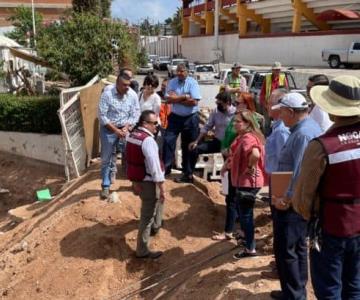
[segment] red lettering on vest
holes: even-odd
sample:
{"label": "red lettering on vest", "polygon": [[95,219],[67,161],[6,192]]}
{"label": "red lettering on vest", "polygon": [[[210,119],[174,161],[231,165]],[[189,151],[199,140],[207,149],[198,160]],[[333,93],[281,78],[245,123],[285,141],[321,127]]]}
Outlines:
{"label": "red lettering on vest", "polygon": [[360,129],[360,123],[352,125],[336,128],[329,131],[317,139],[322,143],[327,154],[328,162],[326,169],[321,182],[320,190],[322,225],[324,232],[339,237],[348,237],[355,236],[360,234],[360,147],[358,135],[353,133],[358,133]]}

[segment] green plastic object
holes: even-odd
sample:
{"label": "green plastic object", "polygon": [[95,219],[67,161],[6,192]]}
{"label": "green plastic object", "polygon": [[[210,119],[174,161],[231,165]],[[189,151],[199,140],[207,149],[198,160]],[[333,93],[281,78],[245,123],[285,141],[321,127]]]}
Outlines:
{"label": "green plastic object", "polygon": [[38,201],[49,201],[53,198],[52,197],[50,193],[50,190],[48,189],[42,189],[44,190],[40,190],[36,192],[37,197]]}

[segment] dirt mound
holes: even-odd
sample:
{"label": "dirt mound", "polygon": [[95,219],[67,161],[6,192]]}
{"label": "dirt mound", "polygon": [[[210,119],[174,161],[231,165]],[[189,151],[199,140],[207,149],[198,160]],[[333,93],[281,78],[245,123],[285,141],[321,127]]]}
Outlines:
{"label": "dirt mound", "polygon": [[93,170],[72,186],[53,202],[26,208],[35,210],[33,217],[20,223],[15,227],[4,231],[0,238],[0,297],[6,299],[222,299],[268,299],[270,290],[279,288],[278,282],[260,278],[260,271],[269,269],[270,227],[269,211],[265,204],[259,203],[255,213],[258,226],[256,234],[260,256],[239,261],[234,261],[231,255],[237,250],[234,242],[215,242],[210,239],[213,231],[222,231],[225,213],[224,198],[218,193],[220,184],[201,181],[201,185],[179,185],[168,179],[166,186],[168,193],[164,215],[164,227],[151,242],[151,248],[164,251],[164,255],[160,259],[153,261],[136,259],[134,254],[140,207],[140,200],[132,194],[129,182],[120,177],[113,188],[118,191],[120,202],[112,204],[99,199],[98,194],[100,185],[98,165]]}

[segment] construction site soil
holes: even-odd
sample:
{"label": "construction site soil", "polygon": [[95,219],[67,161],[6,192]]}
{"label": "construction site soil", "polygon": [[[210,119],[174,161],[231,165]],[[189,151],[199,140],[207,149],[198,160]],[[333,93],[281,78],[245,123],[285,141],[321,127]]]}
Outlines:
{"label": "construction site soil", "polygon": [[[270,290],[279,289],[278,280],[266,280],[259,275],[262,270],[270,270],[269,263],[273,258],[271,254],[271,221],[268,206],[260,201],[256,203],[255,215],[257,247],[260,256],[234,261],[233,254],[240,249],[234,241],[217,242],[210,239],[214,231],[221,232],[224,225],[225,211],[224,198],[220,193],[220,184],[197,179],[195,184],[179,184],[170,179],[166,183],[167,196],[164,213],[164,226],[151,241],[151,249],[165,251],[158,260],[137,259],[134,254],[141,201],[131,192],[131,185],[121,173],[112,188],[118,193],[121,202],[111,203],[99,199],[100,178],[98,162],[80,179],[67,184],[59,170],[32,164],[13,156],[0,154],[0,184],[11,192],[0,196],[0,299],[200,299],[269,299]],[[47,186],[56,197],[50,202],[35,202],[35,190]],[[315,299],[309,287],[308,299]],[[11,214],[6,213],[11,208]]]}

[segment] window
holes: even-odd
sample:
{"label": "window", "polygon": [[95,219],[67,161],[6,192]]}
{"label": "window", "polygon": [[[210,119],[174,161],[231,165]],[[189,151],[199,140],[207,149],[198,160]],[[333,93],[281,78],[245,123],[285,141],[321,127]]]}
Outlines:
{"label": "window", "polygon": [[353,50],[360,50],[360,43],[354,43]]}

